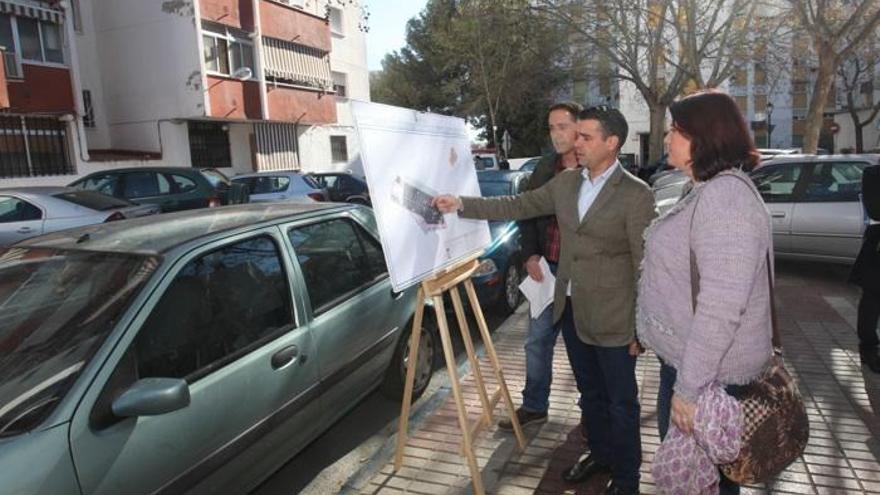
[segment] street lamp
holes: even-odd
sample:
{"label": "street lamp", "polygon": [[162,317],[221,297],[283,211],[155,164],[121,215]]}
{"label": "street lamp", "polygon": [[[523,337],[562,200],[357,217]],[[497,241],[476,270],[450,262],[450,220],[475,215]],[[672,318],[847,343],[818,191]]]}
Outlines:
{"label": "street lamp", "polygon": [[770,148],[771,146],[772,122],[773,103],[768,100],[767,107],[767,147]]}

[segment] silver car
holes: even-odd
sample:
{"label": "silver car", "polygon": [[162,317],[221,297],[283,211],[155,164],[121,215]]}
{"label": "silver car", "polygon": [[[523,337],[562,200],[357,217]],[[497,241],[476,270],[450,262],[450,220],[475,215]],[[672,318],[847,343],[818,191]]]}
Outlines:
{"label": "silver car", "polygon": [[778,257],[833,262],[852,263],[860,250],[866,218],[860,199],[862,173],[866,167],[880,163],[880,155],[789,155],[768,160],[751,174],[771,213],[774,233],[774,248]]}
{"label": "silver car", "polygon": [[250,202],[261,202],[284,201],[299,203],[312,203],[316,201],[329,201],[329,193],[310,176],[300,174],[294,171],[286,171],[282,172],[266,172],[240,175],[233,178],[234,183],[247,185],[250,195]]}
{"label": "silver car", "polygon": [[[866,218],[860,199],[862,172],[866,167],[880,163],[880,155],[860,155],[786,155],[764,161],[751,175],[772,216],[775,255],[780,258],[847,263],[852,263],[860,250]],[[661,214],[677,202],[687,181],[685,180],[654,188],[655,201]]]}
{"label": "silver car", "polygon": [[30,237],[65,229],[154,214],[160,212],[157,205],[140,205],[92,191],[87,191],[64,187],[23,187],[12,189],[0,189],[0,245],[9,245]]}

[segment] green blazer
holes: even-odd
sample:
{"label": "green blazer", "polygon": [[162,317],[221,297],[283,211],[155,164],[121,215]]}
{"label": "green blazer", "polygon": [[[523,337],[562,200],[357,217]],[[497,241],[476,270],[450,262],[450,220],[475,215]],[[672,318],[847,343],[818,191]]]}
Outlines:
{"label": "green blazer", "polygon": [[567,287],[570,280],[574,322],[580,339],[587,344],[606,347],[623,346],[633,342],[635,333],[635,298],[640,265],[643,254],[643,232],[657,214],[652,193],[644,182],[617,165],[581,222],[578,216],[577,202],[581,184],[584,180],[582,169],[566,170],[540,188],[514,196],[491,198],[461,197],[463,207],[459,215],[466,218],[489,219],[522,219],[555,214],[560,227],[561,245],[554,300],[554,320],[558,322],[564,310]]}

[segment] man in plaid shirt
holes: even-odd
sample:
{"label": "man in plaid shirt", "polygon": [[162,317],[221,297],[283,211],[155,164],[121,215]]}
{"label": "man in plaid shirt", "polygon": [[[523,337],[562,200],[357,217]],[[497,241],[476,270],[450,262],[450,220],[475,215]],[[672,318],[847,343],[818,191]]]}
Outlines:
{"label": "man in plaid shirt", "polygon": [[[562,326],[553,322],[553,305],[551,304],[536,318],[531,320],[525,345],[526,363],[526,383],[522,391],[523,403],[516,413],[521,425],[534,424],[546,422],[548,413],[550,389],[552,378],[553,350]],[[548,113],[548,124],[554,151],[543,156],[529,179],[526,190],[537,189],[565,169],[578,167],[574,146],[577,135],[577,117],[582,108],[577,103],[565,102],[552,105]],[[559,260],[560,242],[560,233],[556,217],[552,215],[518,222],[521,232],[522,252],[525,259],[525,267],[530,277],[539,282],[543,280],[543,274],[538,261],[542,256],[546,259],[551,270],[554,274]],[[500,429],[512,430],[511,419],[504,419],[499,422]]]}

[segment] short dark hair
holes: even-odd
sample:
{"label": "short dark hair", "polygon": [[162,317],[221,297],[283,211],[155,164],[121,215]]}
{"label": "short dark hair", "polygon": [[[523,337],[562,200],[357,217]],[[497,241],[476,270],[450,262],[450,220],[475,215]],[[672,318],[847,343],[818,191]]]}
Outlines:
{"label": "short dark hair", "polygon": [[601,126],[604,140],[611,136],[616,136],[618,139],[618,152],[625,143],[628,133],[628,125],[626,120],[622,113],[616,108],[604,105],[590,107],[580,112],[578,116],[578,120],[597,120]]}
{"label": "short dark hair", "polygon": [[575,102],[571,101],[564,101],[562,102],[558,102],[549,107],[548,115],[554,111],[559,110],[565,111],[570,114],[572,120],[577,120],[579,113],[584,109],[581,105]]}
{"label": "short dark hair", "polygon": [[670,107],[673,125],[691,141],[692,174],[697,181],[707,181],[724,170],[739,168],[746,172],[753,170],[759,162],[759,157],[744,117],[736,103],[729,95],[716,90],[707,90],[692,94],[673,103]]}

